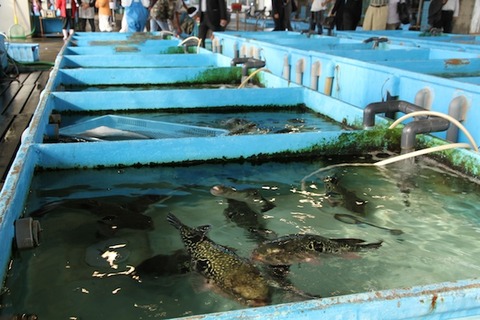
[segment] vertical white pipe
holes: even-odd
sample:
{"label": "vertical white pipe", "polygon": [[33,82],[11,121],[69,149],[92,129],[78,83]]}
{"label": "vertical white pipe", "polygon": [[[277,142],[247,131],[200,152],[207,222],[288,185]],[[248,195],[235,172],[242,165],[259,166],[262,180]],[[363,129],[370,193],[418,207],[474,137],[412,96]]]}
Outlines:
{"label": "vertical white pipe", "polygon": [[475,3],[471,20],[470,27],[470,33],[480,33],[480,0],[475,0]]}
{"label": "vertical white pipe", "polygon": [[289,81],[290,81],[290,70],[289,57],[287,53],[284,57],[283,75],[283,78]]}

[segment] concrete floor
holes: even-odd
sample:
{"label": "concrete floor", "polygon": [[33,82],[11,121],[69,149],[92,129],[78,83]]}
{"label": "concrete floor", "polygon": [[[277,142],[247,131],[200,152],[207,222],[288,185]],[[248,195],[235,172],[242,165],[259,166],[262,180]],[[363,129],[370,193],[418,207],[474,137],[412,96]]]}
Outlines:
{"label": "concrete floor", "polygon": [[63,38],[32,38],[32,42],[39,44],[39,49],[40,61],[51,62],[55,62],[56,57],[58,53],[64,44]]}

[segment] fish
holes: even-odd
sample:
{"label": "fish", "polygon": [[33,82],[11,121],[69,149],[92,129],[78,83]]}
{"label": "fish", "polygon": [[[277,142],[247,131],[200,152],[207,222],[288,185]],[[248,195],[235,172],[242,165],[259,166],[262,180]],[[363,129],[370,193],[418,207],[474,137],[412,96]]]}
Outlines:
{"label": "fish", "polygon": [[272,240],[266,241],[256,247],[252,253],[252,260],[259,261],[271,265],[284,266],[302,262],[310,262],[324,255],[339,255],[351,252],[357,252],[366,249],[375,249],[380,247],[383,241],[379,241],[368,244],[365,240],[352,238],[344,238],[332,239],[312,234],[291,234]]}
{"label": "fish", "polygon": [[211,227],[208,225],[200,226],[196,228],[189,227],[184,224],[173,214],[169,213],[166,220],[174,227],[179,230],[182,241],[191,259],[191,264],[192,270],[200,274],[208,281],[224,293],[249,306],[263,306],[271,303],[271,291],[268,282],[257,268],[250,260],[243,258],[238,255],[231,249],[216,243],[206,236]]}
{"label": "fish", "polygon": [[348,210],[363,215],[365,214],[365,208],[368,202],[360,198],[353,192],[348,190],[344,187],[339,184],[339,180],[337,176],[333,175],[334,176],[326,176],[323,180],[325,187],[325,192],[327,200],[332,206],[340,205],[344,207]]}
{"label": "fish", "polygon": [[181,275],[189,273],[191,270],[190,256],[185,249],[177,250],[171,254],[159,254],[145,260],[140,263],[135,269],[135,274],[140,277],[144,277],[148,276],[155,277]]}
{"label": "fish", "polygon": [[266,227],[266,222],[262,214],[259,214],[251,209],[246,203],[239,201],[231,199],[227,199],[228,206],[224,210],[223,212],[227,219],[233,222],[238,226],[246,230],[246,231],[252,239],[262,242],[265,240],[270,239],[277,236],[274,231],[270,230]]}
{"label": "fish", "polygon": [[162,196],[146,194],[137,197],[121,196],[114,196],[85,199],[68,199],[49,202],[38,209],[30,213],[30,217],[38,218],[42,217],[60,207],[84,210],[88,211],[100,217],[97,221],[97,232],[100,236],[109,237],[113,236],[119,229],[152,230],[155,228],[151,217],[142,213],[151,205],[160,200]]}
{"label": "fish", "polygon": [[239,118],[232,118],[221,122],[223,123],[222,124],[228,131],[229,129],[229,135],[236,135],[248,133],[257,132],[258,128],[256,124],[247,120]]}
{"label": "fish", "polygon": [[222,197],[230,200],[234,200],[245,203],[249,208],[255,212],[259,213],[263,213],[275,208],[275,204],[272,202],[264,198],[257,189],[250,189],[238,190],[234,188],[222,185],[214,185],[210,190],[211,194],[215,196]]}
{"label": "fish", "polygon": [[262,197],[256,189],[249,189],[241,191],[221,185],[217,185],[211,188],[211,193],[214,195],[226,198],[228,205],[223,212],[227,219],[233,222],[238,226],[246,230],[251,237],[255,240],[262,242],[273,237],[276,237],[276,233],[266,227],[266,221],[263,217],[262,210],[268,211],[269,209],[274,207],[274,204]]}

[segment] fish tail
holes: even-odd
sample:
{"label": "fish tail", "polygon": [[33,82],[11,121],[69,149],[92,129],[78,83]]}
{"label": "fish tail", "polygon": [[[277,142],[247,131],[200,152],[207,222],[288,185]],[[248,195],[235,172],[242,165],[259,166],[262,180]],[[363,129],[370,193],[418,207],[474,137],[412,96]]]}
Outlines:
{"label": "fish tail", "polygon": [[167,221],[173,226],[177,229],[179,229],[183,227],[184,225],[173,213],[169,212],[167,216]]}

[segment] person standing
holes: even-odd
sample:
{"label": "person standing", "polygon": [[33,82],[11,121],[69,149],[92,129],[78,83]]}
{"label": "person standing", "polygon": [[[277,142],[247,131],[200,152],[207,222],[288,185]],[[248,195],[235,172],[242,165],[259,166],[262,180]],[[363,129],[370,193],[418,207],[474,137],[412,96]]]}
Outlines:
{"label": "person standing", "polygon": [[370,0],[370,4],[366,11],[364,20],[363,25],[363,30],[385,30],[387,22],[388,16],[388,0]]}
{"label": "person standing", "polygon": [[150,11],[150,31],[152,32],[161,30],[166,31],[175,32],[177,35],[182,33],[179,21],[179,12],[186,6],[182,0],[153,0]]}
{"label": "person standing", "polygon": [[317,28],[317,34],[323,34],[323,24],[325,19],[324,15],[326,8],[326,6],[329,1],[317,0],[313,0],[311,5],[310,14],[310,32],[314,33]]}
{"label": "person standing", "polygon": [[273,31],[283,31],[287,30],[292,31],[293,29],[291,25],[290,18],[292,11],[292,0],[272,0],[272,8],[273,18],[275,26]]}
{"label": "person standing", "polygon": [[441,20],[442,8],[446,0],[430,0],[430,4],[428,10],[428,23],[431,28],[441,28]]}
{"label": "person standing", "polygon": [[145,28],[148,18],[148,8],[150,4],[150,0],[122,0],[121,2],[123,7],[126,9],[124,15],[126,19],[127,28],[128,32],[144,32]]}
{"label": "person standing", "polygon": [[395,30],[399,28],[400,26],[400,19],[398,11],[398,3],[400,3],[400,0],[389,0],[388,7],[388,15],[386,27],[387,30]]}
{"label": "person standing", "polygon": [[110,19],[111,17],[111,11],[110,7],[109,0],[96,0],[95,5],[96,8],[98,8],[99,28],[101,32],[110,32],[112,31],[112,27]]}
{"label": "person standing", "polygon": [[356,30],[356,29],[361,18],[362,10],[362,0],[336,0],[334,5],[331,11],[330,16],[335,16],[335,24],[337,30]]}
{"label": "person standing", "polygon": [[74,30],[75,18],[77,10],[77,4],[75,0],[56,0],[55,8],[60,10],[61,15],[62,19],[62,28],[63,40],[67,40],[69,36],[73,34]]}
{"label": "person standing", "polygon": [[441,11],[441,27],[443,28],[443,32],[446,33],[452,33],[453,27],[453,19],[454,17],[458,17],[459,13],[459,0],[449,0],[445,2],[444,3]]}
{"label": "person standing", "polygon": [[150,7],[150,31],[153,32],[161,30],[166,31],[171,31],[170,26],[168,21],[169,15],[169,0],[154,0]]}
{"label": "person standing", "polygon": [[83,0],[83,1],[79,7],[79,27],[80,31],[85,32],[86,30],[86,24],[88,20],[88,22],[90,26],[90,30],[91,32],[95,32],[95,22],[94,20],[95,16],[95,12],[94,8],[95,4],[95,0]]}
{"label": "person standing", "polygon": [[220,31],[224,31],[226,27],[228,22],[227,11],[227,6],[225,0],[200,0],[200,5],[199,9],[200,13],[200,23],[198,32],[199,32],[198,36],[201,41],[201,46],[204,47],[208,32]]}

